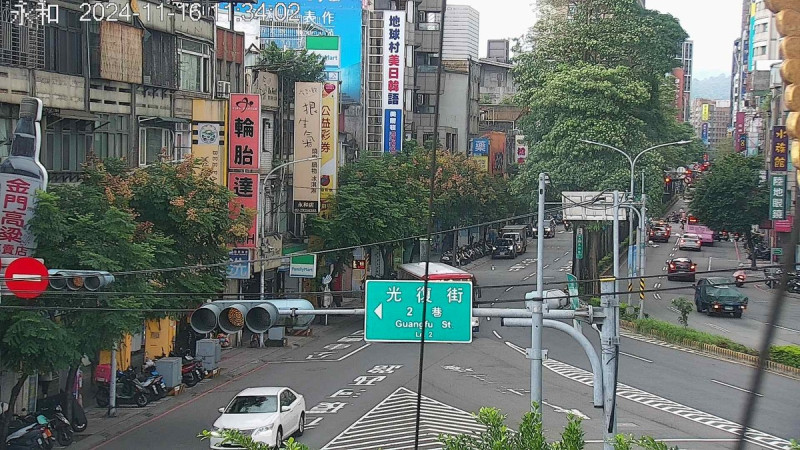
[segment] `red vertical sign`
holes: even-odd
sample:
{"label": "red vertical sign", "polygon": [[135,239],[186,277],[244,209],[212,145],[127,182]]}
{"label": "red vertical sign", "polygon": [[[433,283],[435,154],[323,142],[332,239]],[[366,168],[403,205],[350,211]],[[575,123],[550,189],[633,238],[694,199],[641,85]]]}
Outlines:
{"label": "red vertical sign", "polygon": [[[255,173],[229,173],[228,178],[228,188],[234,193],[234,198],[229,206],[233,215],[246,208],[249,209],[257,210],[259,203],[259,175]],[[257,245],[257,218],[255,215],[249,228],[247,238],[233,245],[238,248],[255,248]]]}
{"label": "red vertical sign", "polygon": [[229,144],[229,155],[228,169],[258,170],[260,158],[260,115],[261,107],[259,94],[230,94]]}

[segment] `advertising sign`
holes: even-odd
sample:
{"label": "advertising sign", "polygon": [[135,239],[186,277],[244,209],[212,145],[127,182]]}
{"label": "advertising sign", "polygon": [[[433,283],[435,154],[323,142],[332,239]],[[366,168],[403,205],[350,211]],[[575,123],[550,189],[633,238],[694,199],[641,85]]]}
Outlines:
{"label": "advertising sign", "polygon": [[787,175],[772,175],[770,181],[770,220],[786,220],[786,201],[787,197],[786,190]]}
{"label": "advertising sign", "polygon": [[[312,158],[319,158],[321,145],[321,116],[323,84],[315,82],[297,82],[295,86],[294,155],[294,161]],[[293,212],[298,213],[317,214],[320,210],[319,170],[320,160],[310,160],[293,164]]]}
{"label": "advertising sign", "polygon": [[754,70],[754,62],[753,55],[754,57],[753,45],[755,38],[755,24],[757,9],[757,0],[752,0],[750,9],[749,28],[748,51],[748,71],[751,72]]}
{"label": "advertising sign", "polygon": [[777,220],[773,221],[774,226],[774,230],[777,232],[787,233],[791,232],[792,227],[793,223],[793,215],[787,215],[785,220]]}
{"label": "advertising sign", "polygon": [[[259,203],[259,175],[256,173],[228,173],[228,188],[233,192],[234,197],[229,206],[232,214],[236,214],[245,209],[257,210]],[[247,248],[255,248],[257,241],[257,229],[258,219],[255,214],[248,230],[247,238],[242,241],[234,243],[234,247]]]}
{"label": "advertising sign", "polygon": [[524,140],[524,135],[515,135],[515,156],[517,164],[521,165],[525,163],[528,155],[528,147]]}
{"label": "advertising sign", "polygon": [[203,159],[212,170],[211,178],[220,185],[225,185],[226,181],[227,146],[226,139],[226,119],[229,108],[227,100],[216,101],[212,100],[194,99],[192,103],[192,120],[191,124],[192,140],[191,152],[193,157]]}
{"label": "advertising sign", "polygon": [[704,104],[702,105],[702,109],[701,120],[704,121],[708,121],[709,119],[709,104]]}
{"label": "advertising sign", "polygon": [[291,256],[290,269],[289,276],[297,278],[312,278],[316,277],[317,255],[313,254],[306,254],[302,255]]}
{"label": "advertising sign", "polygon": [[709,124],[708,122],[704,122],[701,126],[701,138],[704,143],[707,144],[709,143]]}
{"label": "advertising sign", "polygon": [[247,248],[234,248],[229,251],[229,261],[226,272],[226,277],[229,279],[250,279],[251,275],[251,251]]}
{"label": "advertising sign", "polygon": [[262,102],[262,107],[269,109],[277,110],[279,106],[278,101],[278,74],[261,70],[259,71],[254,71],[253,79],[251,87],[251,91],[260,95]]}
{"label": "advertising sign", "polygon": [[228,169],[258,170],[260,166],[259,152],[261,135],[261,105],[260,94],[230,94],[229,140]]}
{"label": "advertising sign", "polygon": [[[336,72],[337,76],[326,78],[330,80],[341,80],[341,94],[342,102],[348,104],[358,103],[361,97],[362,35],[362,0],[256,0],[252,3],[236,3],[234,9],[242,20],[260,21],[260,45],[268,45],[273,42],[280,48],[299,50],[305,48],[309,43],[313,46],[320,44],[312,38],[318,36],[337,36],[339,40],[339,62],[331,71]],[[230,3],[220,3],[220,11],[229,11]]]}
{"label": "advertising sign", "polygon": [[383,35],[383,83],[382,87],[383,95],[383,142],[384,152],[395,153],[402,151],[403,129],[405,46],[405,11],[388,11],[384,12]]}
{"label": "advertising sign", "polygon": [[262,257],[264,261],[259,262],[261,270],[267,270],[276,269],[280,267],[282,263],[283,237],[280,233],[274,233],[276,234],[267,235],[262,238]]}
{"label": "advertising sign", "polygon": [[324,57],[324,67],[329,70],[335,68],[339,68],[341,63],[340,40],[339,36],[306,36],[306,50],[311,53]]}
{"label": "advertising sign", "polygon": [[339,105],[338,85],[334,83],[325,83],[323,87],[321,116],[320,173],[320,212],[323,217],[328,217],[330,213],[330,202],[337,187],[338,151],[338,127]]}
{"label": "advertising sign", "polygon": [[736,151],[739,152],[745,152],[747,149],[747,134],[745,133],[743,134],[739,134],[738,137],[736,145],[737,145]]}
{"label": "advertising sign", "polygon": [[1,164],[0,183],[0,252],[3,256],[30,257],[36,248],[35,236],[30,229],[29,223],[34,215],[36,204],[36,190],[46,190],[49,175],[40,161],[42,103],[40,99],[31,97],[24,97],[20,106],[19,120],[16,125],[9,155]]}
{"label": "advertising sign", "polygon": [[489,139],[483,138],[478,139],[473,139],[471,145],[471,150],[472,158],[477,162],[480,169],[488,172],[489,166],[489,151],[490,143]]}
{"label": "advertising sign", "polygon": [[771,151],[770,165],[773,172],[783,172],[787,171],[788,159],[789,161],[788,152],[789,137],[785,126],[773,126],[772,130]]}

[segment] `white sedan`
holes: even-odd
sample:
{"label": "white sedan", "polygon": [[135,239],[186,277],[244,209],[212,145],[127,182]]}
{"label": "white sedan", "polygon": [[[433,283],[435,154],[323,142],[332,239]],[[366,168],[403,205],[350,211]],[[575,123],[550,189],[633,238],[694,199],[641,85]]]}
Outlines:
{"label": "white sedan", "polygon": [[[303,396],[286,387],[258,387],[245,389],[237,394],[227,406],[219,409],[222,414],[215,422],[213,426],[214,431],[218,432],[225,429],[235,429],[246,435],[250,435],[254,441],[268,444],[276,448],[280,448],[284,438],[293,434],[300,436],[304,433],[305,410],[306,404]],[[223,438],[216,433],[212,433],[210,441],[210,448],[216,450],[231,450],[238,447],[228,443],[223,443]]]}

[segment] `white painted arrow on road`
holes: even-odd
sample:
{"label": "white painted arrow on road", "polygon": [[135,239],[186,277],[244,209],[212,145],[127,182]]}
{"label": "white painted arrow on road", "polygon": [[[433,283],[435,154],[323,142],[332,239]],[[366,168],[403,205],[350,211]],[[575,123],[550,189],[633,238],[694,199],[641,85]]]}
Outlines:
{"label": "white painted arrow on road", "polygon": [[382,303],[376,307],[374,311],[377,316],[380,318],[378,319],[382,319]]}

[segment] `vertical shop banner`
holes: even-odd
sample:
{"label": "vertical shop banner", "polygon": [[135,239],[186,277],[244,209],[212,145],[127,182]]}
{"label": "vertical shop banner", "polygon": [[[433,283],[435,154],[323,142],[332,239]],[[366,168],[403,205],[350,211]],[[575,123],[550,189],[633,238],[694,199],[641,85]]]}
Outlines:
{"label": "vertical shop banner", "polygon": [[701,121],[708,121],[709,119],[709,108],[710,108],[709,104],[703,104],[702,106]]}
{"label": "vertical shop banner", "polygon": [[384,152],[395,153],[402,151],[403,135],[404,78],[405,58],[405,11],[388,11],[384,11],[383,47],[383,134]]}
{"label": "vertical shop banner", "polygon": [[0,166],[0,197],[2,209],[0,213],[0,252],[5,257],[22,257],[31,256],[36,248],[35,236],[30,228],[30,221],[34,216],[36,205],[36,190],[46,190],[48,182],[48,173],[40,161],[41,145],[41,135],[42,102],[39,98],[24,97],[20,106],[19,118],[14,131],[14,137],[10,146],[10,153]]}
{"label": "vertical shop banner", "polygon": [[516,162],[520,165],[524,164],[527,158],[528,154],[528,147],[524,140],[525,136],[523,135],[515,135],[515,158]]}
{"label": "vertical shop banner", "polygon": [[191,152],[193,157],[203,159],[212,170],[210,178],[218,184],[224,186],[226,182],[227,146],[226,140],[227,118],[229,114],[229,104],[227,100],[214,100],[194,99],[192,103],[191,142]]}
{"label": "vertical shop banner", "polygon": [[473,139],[472,142],[471,154],[473,159],[476,161],[480,169],[488,172],[489,168],[489,151],[490,143],[489,139],[483,138]]}
{"label": "vertical shop banner", "polygon": [[701,126],[701,139],[706,145],[709,144],[709,123],[707,122],[703,122]]}
{"label": "vertical shop banner", "polygon": [[747,134],[745,133],[743,134],[739,134],[737,139],[736,146],[737,146],[736,151],[739,152],[746,152],[747,148]]}
{"label": "vertical shop banner", "polygon": [[[257,173],[232,173],[228,173],[228,188],[233,192],[234,197],[229,206],[233,217],[235,217],[246,209],[250,209],[254,212],[258,210],[260,189],[259,176]],[[254,214],[250,224],[246,238],[240,241],[235,242],[233,246],[241,248],[254,248],[257,246],[258,228],[258,215]]]}
{"label": "vertical shop banner", "polygon": [[261,138],[261,105],[260,94],[230,94],[229,142],[228,169],[258,170],[260,166],[260,158],[259,153]]}
{"label": "vertical shop banner", "polygon": [[756,19],[757,9],[758,0],[752,0],[750,7],[748,42],[748,56],[747,60],[748,64],[748,72],[752,72],[754,69],[754,55],[753,46],[755,38],[755,23]]}
{"label": "vertical shop banner", "polygon": [[296,82],[295,87],[294,151],[294,161],[310,159],[293,165],[293,212],[298,213],[318,214],[320,210],[320,188],[319,184],[320,176],[320,160],[310,158],[320,158],[321,138],[321,121],[323,84],[315,82]]}
{"label": "vertical shop banner", "polygon": [[787,197],[786,188],[787,175],[772,175],[770,181],[770,220],[786,220],[786,201]]}
{"label": "vertical shop banner", "polygon": [[789,138],[788,134],[786,130],[786,126],[774,126],[772,130],[771,151],[770,164],[772,172],[783,172],[787,171],[789,156],[788,152]]}
{"label": "vertical shop banner", "polygon": [[320,164],[320,212],[323,217],[330,217],[330,203],[337,187],[338,155],[338,144],[339,91],[337,83],[324,83],[322,95],[321,125]]}

